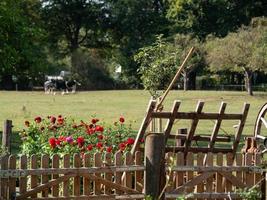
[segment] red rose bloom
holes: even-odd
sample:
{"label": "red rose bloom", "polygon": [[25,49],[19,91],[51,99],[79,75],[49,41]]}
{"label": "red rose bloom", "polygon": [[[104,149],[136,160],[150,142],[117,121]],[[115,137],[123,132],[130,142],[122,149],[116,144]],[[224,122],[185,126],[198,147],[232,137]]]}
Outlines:
{"label": "red rose bloom", "polygon": [[87,147],[87,150],[90,151],[93,149],[93,145],[91,144],[90,143]]}
{"label": "red rose bloom", "polygon": [[96,126],[95,129],[95,131],[99,132],[103,132],[104,130],[105,129],[101,126]]}
{"label": "red rose bloom", "polygon": [[26,127],[29,127],[30,126],[30,122],[29,121],[25,121],[24,123]]}
{"label": "red rose bloom", "polygon": [[97,136],[99,140],[102,140],[103,139],[103,135],[99,135]]}
{"label": "red rose bloom", "polygon": [[130,145],[134,144],[135,140],[132,138],[128,138],[127,140],[127,144]]}
{"label": "red rose bloom", "polygon": [[80,148],[81,147],[84,145],[84,138],[81,136],[77,138],[77,142]]}
{"label": "red rose bloom", "polygon": [[119,119],[120,123],[124,123],[125,121],[124,117],[120,117]]}
{"label": "red rose bloom", "polygon": [[119,148],[122,152],[126,147],[126,145],[124,143],[120,143],[119,146]]}
{"label": "red rose bloom", "polygon": [[58,118],[57,120],[58,124],[62,125],[64,121],[64,118]]}
{"label": "red rose bloom", "polygon": [[99,120],[95,118],[91,120],[92,124],[96,124]]}
{"label": "red rose bloom", "polygon": [[56,146],[56,139],[55,138],[51,138],[49,139],[49,143],[51,147],[51,148],[55,148]]}
{"label": "red rose bloom", "polygon": [[92,135],[95,131],[95,129],[93,128],[89,128],[86,130],[87,134]]}
{"label": "red rose bloom", "polygon": [[55,140],[56,145],[60,146],[61,145],[61,141],[58,139]]}
{"label": "red rose bloom", "polygon": [[50,117],[50,121],[53,125],[56,121],[56,117],[52,116]]}
{"label": "red rose bloom", "polygon": [[111,147],[107,147],[106,151],[110,153],[112,152],[112,147],[110,146]]}
{"label": "red rose bloom", "polygon": [[35,117],[34,121],[37,123],[40,123],[42,121],[41,117],[37,116],[39,117]]}
{"label": "red rose bloom", "polygon": [[98,142],[96,145],[97,148],[100,149],[104,146],[103,145],[101,142]]}

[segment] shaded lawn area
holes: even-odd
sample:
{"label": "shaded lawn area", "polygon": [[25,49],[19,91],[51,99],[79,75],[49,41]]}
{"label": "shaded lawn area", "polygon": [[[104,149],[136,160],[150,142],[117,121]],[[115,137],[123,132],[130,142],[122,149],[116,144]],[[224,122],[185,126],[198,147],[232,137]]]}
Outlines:
{"label": "shaded lawn area", "polygon": [[[46,95],[42,92],[13,92],[1,91],[0,96],[0,125],[6,119],[11,119],[14,125],[13,129],[14,133],[12,137],[12,148],[15,153],[19,151],[18,147],[20,143],[18,132],[23,129],[25,120],[33,121],[34,117],[38,116],[45,117],[49,115],[62,115],[69,118],[73,118],[78,122],[82,120],[89,122],[93,116],[108,124],[113,124],[120,116],[124,116],[126,120],[126,124],[132,124],[133,128],[137,131],[143,119],[150,96],[148,92],[141,90],[116,90],[114,91],[100,91],[80,92],[76,94],[63,95],[57,94],[56,96],[52,95]],[[180,111],[194,111],[198,100],[206,101],[202,112],[218,112],[222,101],[227,102],[226,113],[241,113],[244,102],[251,104],[243,135],[252,135],[255,121],[260,108],[266,101],[267,97],[267,93],[256,93],[253,97],[249,96],[244,92],[199,91],[171,91],[164,104],[164,111],[170,111],[174,100],[181,100]],[[199,134],[211,134],[214,125],[214,121],[201,121],[196,131]],[[231,122],[227,121],[222,123],[223,128],[220,132],[221,135],[234,135],[235,129],[232,127],[239,122]],[[181,120],[175,124],[174,129],[189,127],[190,122]],[[176,129],[171,132],[176,132]]]}

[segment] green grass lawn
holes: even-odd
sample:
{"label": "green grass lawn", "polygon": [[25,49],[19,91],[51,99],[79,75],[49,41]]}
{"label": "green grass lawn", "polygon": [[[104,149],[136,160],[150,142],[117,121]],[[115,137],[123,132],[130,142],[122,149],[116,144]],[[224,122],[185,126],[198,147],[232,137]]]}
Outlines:
{"label": "green grass lawn", "polygon": [[[14,92],[0,91],[0,120],[1,124],[5,119],[12,119],[14,126],[14,131],[18,132],[24,128],[24,120],[32,121],[35,116],[45,117],[49,115],[62,115],[66,117],[72,117],[78,121],[80,120],[89,121],[93,115],[107,123],[112,123],[118,119],[121,115],[125,117],[127,123],[132,123],[134,129],[138,130],[145,113],[150,97],[148,92],[140,90],[125,90],[123,91],[118,90],[114,91],[100,91],[80,92],[76,94],[63,95],[46,95],[42,92]],[[243,92],[200,91],[171,91],[164,104],[164,111],[170,111],[174,100],[181,100],[180,111],[194,111],[198,100],[205,100],[204,112],[218,112],[222,100],[228,104],[226,110],[227,113],[241,113],[244,102],[250,103],[251,105],[244,131],[245,136],[253,134],[253,128],[257,114],[260,108],[267,100],[267,93],[257,93],[252,97]],[[200,123],[197,129],[197,133],[208,134],[212,131],[214,122],[210,121],[205,121]],[[228,122],[222,124],[223,128],[222,132],[232,134],[235,132],[233,126],[238,122]],[[178,121],[175,128],[184,127],[188,127],[189,122]]]}

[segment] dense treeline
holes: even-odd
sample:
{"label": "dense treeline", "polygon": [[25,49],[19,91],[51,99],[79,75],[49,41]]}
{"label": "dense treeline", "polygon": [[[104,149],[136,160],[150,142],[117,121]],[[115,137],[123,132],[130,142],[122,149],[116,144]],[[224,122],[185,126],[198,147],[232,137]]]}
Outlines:
{"label": "dense treeline", "polygon": [[[165,86],[190,47],[195,46],[197,50],[183,75],[183,89],[195,89],[198,81],[204,84],[245,84],[248,91],[252,95],[252,83],[261,83],[266,81],[267,40],[266,27],[267,4],[265,0],[243,1],[215,0],[211,1],[185,0],[86,0],[1,0],[0,5],[0,80],[2,89],[14,89],[16,83],[22,89],[28,89],[34,86],[42,86],[45,75],[58,75],[61,70],[71,71],[73,77],[80,80],[84,89],[140,88],[145,87],[152,92]],[[122,68],[122,73],[115,73],[117,68]]]}

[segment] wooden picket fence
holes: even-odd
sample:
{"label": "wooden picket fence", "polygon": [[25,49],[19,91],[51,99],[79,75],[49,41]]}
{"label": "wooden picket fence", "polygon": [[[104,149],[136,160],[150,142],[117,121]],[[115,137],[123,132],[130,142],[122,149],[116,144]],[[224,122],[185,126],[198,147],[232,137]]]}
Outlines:
{"label": "wooden picket fence", "polygon": [[119,152],[114,155],[109,153],[103,154],[97,153],[92,156],[90,154],[80,155],[76,154],[71,159],[70,155],[66,155],[62,158],[55,154],[51,159],[47,154],[40,157],[33,155],[29,158],[25,156],[18,158],[14,155],[1,157],[1,175],[0,194],[1,200],[14,199],[19,200],[32,199],[36,200],[47,199],[45,200],[54,199],[63,200],[72,199],[100,199],[143,199],[144,195],[142,191],[143,185],[143,176],[145,167],[142,163],[142,156],[140,152],[136,152],[134,157],[129,153],[124,155]]}
{"label": "wooden picket fence", "polygon": [[233,159],[233,153],[224,154],[220,153],[216,154],[210,153],[206,154],[189,152],[185,158],[185,153],[179,152],[177,153],[168,153],[166,158],[169,163],[168,166],[173,166],[167,172],[170,177],[169,185],[166,189],[165,197],[169,199],[186,194],[192,197],[189,198],[206,199],[235,199],[240,198],[237,193],[238,189],[250,188],[256,185],[260,187],[264,181],[264,177],[262,174],[262,169],[260,166],[262,163],[262,155],[249,153],[245,154],[237,153]]}
{"label": "wooden picket fence", "polygon": [[[1,158],[1,200],[23,200],[27,199],[42,200],[47,200],[54,199],[58,200],[109,199],[144,199],[146,194],[144,188],[146,184],[154,184],[151,179],[144,181],[145,171],[149,174],[148,170],[143,162],[144,158],[142,152],[136,152],[134,157],[129,153],[124,155],[119,152],[114,155],[107,153],[104,155],[97,153],[93,155],[87,154],[83,156],[76,154],[71,158],[70,155],[66,155],[62,158],[55,154],[52,158],[46,155],[40,157],[33,155],[29,158],[25,156],[17,157],[13,155],[9,156],[5,156]],[[262,162],[262,155],[249,153],[245,154],[236,153],[234,160],[232,153],[224,154],[220,153],[216,154],[208,153],[209,154],[188,152],[186,158],[184,153],[179,152],[177,153],[166,153],[165,158],[167,164],[164,169],[168,178],[166,179],[164,193],[161,199],[176,199],[177,197],[189,194],[193,199],[234,199],[241,198],[236,194],[236,190],[260,184],[263,178],[260,166]],[[156,177],[161,175],[153,173],[149,175]]]}

